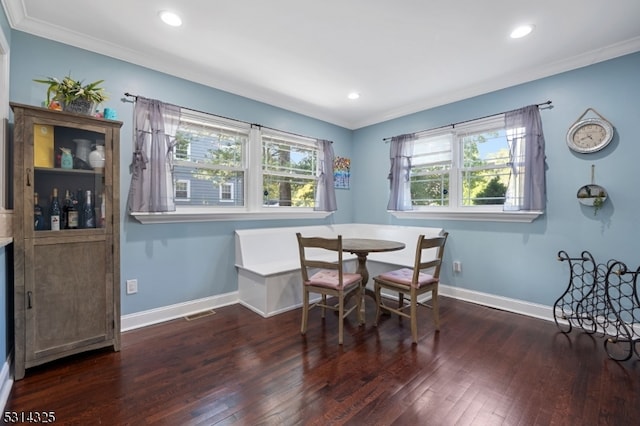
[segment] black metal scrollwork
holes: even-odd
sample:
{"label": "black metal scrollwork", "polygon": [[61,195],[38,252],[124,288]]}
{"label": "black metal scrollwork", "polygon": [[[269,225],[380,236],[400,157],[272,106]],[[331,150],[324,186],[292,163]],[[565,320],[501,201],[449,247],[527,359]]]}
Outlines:
{"label": "black metal scrollwork", "polygon": [[580,257],[571,257],[564,251],[559,251],[557,260],[569,262],[569,281],[566,289],[554,304],[554,321],[562,333],[570,333],[574,327],[580,329],[589,334],[599,333],[606,338],[604,344],[606,352],[611,359],[622,361],[629,359],[634,351],[639,358],[637,344],[640,340],[640,302],[637,283],[640,270],[629,271],[624,263],[612,259],[605,264],[598,264],[589,251],[583,251]]}
{"label": "black metal scrollwork", "polygon": [[640,275],[640,266],[636,271],[629,270],[623,262],[616,262],[610,266],[606,276],[606,292],[608,305],[615,315],[616,320],[610,337],[605,340],[605,348],[609,357],[615,360],[622,361],[629,359],[634,352],[640,359],[640,353],[638,349],[638,342],[640,342],[640,300],[638,296],[638,275]]}

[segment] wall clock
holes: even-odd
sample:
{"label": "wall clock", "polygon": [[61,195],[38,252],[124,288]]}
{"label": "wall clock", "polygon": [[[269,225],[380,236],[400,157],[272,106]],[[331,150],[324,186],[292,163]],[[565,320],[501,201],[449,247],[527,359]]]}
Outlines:
{"label": "wall clock", "polygon": [[[570,149],[579,153],[591,153],[599,151],[608,145],[613,138],[614,130],[613,125],[595,110],[589,107],[569,129],[567,133],[567,143]],[[584,118],[589,111],[593,111],[598,117]]]}

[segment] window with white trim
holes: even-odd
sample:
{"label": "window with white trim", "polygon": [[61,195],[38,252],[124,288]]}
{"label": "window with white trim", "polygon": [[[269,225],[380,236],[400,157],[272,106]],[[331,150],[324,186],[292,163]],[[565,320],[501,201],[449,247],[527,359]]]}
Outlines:
{"label": "window with white trim", "polygon": [[176,202],[184,201],[188,201],[190,197],[190,181],[183,179],[178,179],[174,182],[174,186],[175,196]]}
{"label": "window with white trim", "polygon": [[234,184],[232,183],[222,183],[219,187],[219,198],[221,202],[232,202],[234,199]]}
{"label": "window with white trim", "polygon": [[[173,157],[173,173],[176,190],[176,206],[179,211],[181,206],[219,208],[242,208],[246,211],[259,211],[264,209],[283,208],[312,211],[318,176],[318,160],[320,151],[316,140],[284,132],[258,127],[252,128],[250,124],[182,108]],[[178,196],[183,194],[188,193],[187,197]]]}
{"label": "window with white trim", "polygon": [[[247,164],[245,152],[248,145],[250,125],[243,123],[222,119],[206,114],[182,108],[181,112],[180,121],[176,135],[176,144],[174,148],[173,167],[173,174],[175,183],[189,181],[189,197],[185,199],[176,199],[177,208],[182,205],[215,207],[220,205],[220,185],[227,183],[233,183],[240,188],[244,188],[245,176],[247,172]],[[231,203],[236,206],[244,206],[244,197],[240,196]]]}
{"label": "window with white trim", "polygon": [[276,206],[285,207],[305,207],[312,208],[314,204],[314,198],[318,172],[318,156],[319,152],[316,141],[289,134],[265,130],[262,134],[262,162],[263,206],[268,207]]}
{"label": "window with white trim", "polygon": [[446,209],[451,210],[466,209],[502,210],[509,182],[512,161],[504,123],[504,115],[478,120],[451,128],[425,132],[415,140],[411,162],[410,174],[412,203],[414,210]]}

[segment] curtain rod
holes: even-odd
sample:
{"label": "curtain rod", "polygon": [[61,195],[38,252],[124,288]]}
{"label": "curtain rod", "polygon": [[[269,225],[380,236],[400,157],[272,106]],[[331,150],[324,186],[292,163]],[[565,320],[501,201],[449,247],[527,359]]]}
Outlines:
{"label": "curtain rod", "polygon": [[[423,130],[418,131],[412,133],[419,133],[427,131],[440,129],[448,127],[456,128],[454,126],[474,121],[492,117],[507,113],[508,111],[503,111],[505,112],[497,113],[493,114],[473,119],[466,120],[450,124]],[[543,106],[551,105],[553,101],[549,100],[542,103],[534,104],[539,108]],[[382,140],[386,142],[390,141],[393,137],[387,137]]]}
{"label": "curtain rod", "polygon": [[[261,126],[258,124],[245,122],[245,121],[240,120],[219,115],[209,113],[209,112],[202,111],[189,108],[183,107],[179,105],[171,104],[164,102],[163,103],[178,107],[179,108],[183,108],[198,112],[199,113],[213,115],[217,117],[245,124],[248,124],[252,126]],[[131,94],[131,93],[126,92],[123,94],[127,97],[135,98],[134,99],[133,103],[134,102],[141,96]]]}
{"label": "curtain rod", "polygon": [[[245,124],[248,124],[253,127],[264,128],[271,130],[288,134],[300,137],[313,140],[318,140],[318,138],[312,137],[291,132],[273,128],[255,123],[251,123],[241,120],[232,118],[210,113],[205,111],[195,110],[191,108],[183,107],[179,105],[170,104],[179,108],[183,108],[198,112],[199,113],[210,115],[237,122]],[[134,102],[138,99],[139,95],[134,95],[128,92],[124,92],[124,96],[129,97],[135,99],[133,101],[129,101],[125,99],[122,99],[124,102]],[[333,140],[329,142],[333,144]]]}

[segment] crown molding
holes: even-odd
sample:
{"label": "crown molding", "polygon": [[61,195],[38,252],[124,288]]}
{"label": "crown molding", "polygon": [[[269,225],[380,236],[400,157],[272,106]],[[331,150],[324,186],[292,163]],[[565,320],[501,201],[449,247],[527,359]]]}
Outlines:
{"label": "crown molding", "polygon": [[6,0],[2,0],[1,2],[4,9],[9,23],[12,28],[17,29],[17,26],[27,18],[26,11],[26,7],[24,4],[23,0],[16,1]]}
{"label": "crown molding", "polygon": [[425,97],[424,101],[389,109],[383,112],[370,114],[366,119],[352,121],[318,110],[309,104],[263,88],[227,81],[201,69],[177,64],[149,54],[145,52],[137,51],[69,30],[31,17],[27,15],[24,1],[1,0],[10,25],[14,29],[141,66],[231,93],[240,96],[320,120],[351,130],[357,129],[466,99],[580,68],[635,52],[640,51],[640,37],[634,38],[532,69],[504,75],[458,91],[443,93]]}
{"label": "crown molding", "polygon": [[394,119],[418,112],[511,87],[581,68],[640,51],[640,36],[602,48],[594,50],[535,68],[513,74],[504,75],[480,84],[465,88],[459,91],[445,93],[431,97],[420,102],[387,111],[378,115],[371,115],[364,120],[351,123],[352,130]]}

